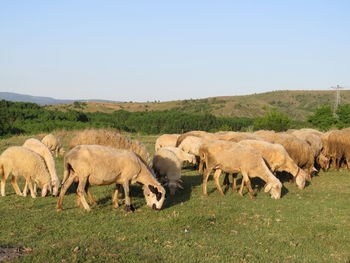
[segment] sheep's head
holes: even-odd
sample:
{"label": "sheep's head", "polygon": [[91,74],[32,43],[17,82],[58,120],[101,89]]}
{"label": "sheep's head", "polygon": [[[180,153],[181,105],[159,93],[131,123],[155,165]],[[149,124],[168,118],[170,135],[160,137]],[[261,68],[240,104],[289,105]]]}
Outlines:
{"label": "sheep's head", "polygon": [[330,166],[330,158],[325,155],[322,153],[321,153],[318,158],[318,162],[320,166],[324,171],[328,171],[328,170]]}
{"label": "sheep's head", "polygon": [[281,192],[282,186],[281,182],[276,179],[278,181],[274,182],[268,182],[265,188],[265,192],[269,192],[270,190],[271,198],[276,199],[280,199],[281,195]]}
{"label": "sheep's head", "polygon": [[168,182],[164,185],[167,186],[168,186],[170,191],[170,195],[174,196],[177,189],[177,188],[184,189],[180,183],[181,182],[175,181],[172,181]]}
{"label": "sheep's head", "polygon": [[51,182],[52,190],[52,194],[53,196],[57,196],[59,191],[59,189],[61,185],[60,181],[58,180],[52,180]]}
{"label": "sheep's head", "polygon": [[303,170],[299,168],[298,172],[295,178],[296,182],[296,184],[300,190],[304,189],[306,181],[307,174]]}
{"label": "sheep's head", "polygon": [[154,185],[147,185],[149,186],[144,185],[143,190],[144,190],[144,194],[147,204],[147,206],[151,207],[156,210],[160,210],[164,202],[165,198],[165,192],[164,188],[160,185],[152,186]]}

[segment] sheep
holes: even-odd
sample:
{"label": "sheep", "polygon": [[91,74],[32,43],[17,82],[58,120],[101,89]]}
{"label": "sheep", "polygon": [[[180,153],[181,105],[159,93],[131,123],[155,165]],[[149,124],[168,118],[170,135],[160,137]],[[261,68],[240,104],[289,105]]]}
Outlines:
{"label": "sheep", "polygon": [[183,151],[175,147],[163,147],[156,152],[153,159],[153,168],[158,176],[159,179],[163,178],[167,181],[165,185],[169,187],[171,195],[174,195],[178,187],[182,189],[184,188],[180,185],[181,180],[181,170],[184,160],[194,164],[196,163],[196,159],[194,155],[186,153]]}
{"label": "sheep", "polygon": [[42,139],[42,143],[43,143],[54,153],[57,159],[58,155],[63,156],[65,152],[60,142],[59,138],[55,136],[52,134],[48,134]]}
{"label": "sheep", "polygon": [[151,167],[152,161],[149,153],[146,148],[143,144],[136,140],[130,140],[119,133],[108,130],[100,129],[99,130],[93,129],[87,129],[79,133],[71,139],[70,144],[70,150],[76,146],[81,145],[100,145],[113,147],[119,149],[125,149],[130,150],[136,154],[148,167]]}
{"label": "sheep", "polygon": [[61,184],[61,183],[56,173],[55,164],[55,162],[51,153],[48,147],[40,141],[36,139],[32,138],[29,139],[24,142],[23,147],[27,148],[40,155],[44,160],[51,177],[51,185],[53,188],[53,196],[57,196],[59,188]]}
{"label": "sheep", "polygon": [[180,135],[178,134],[164,134],[160,136],[156,139],[155,146],[155,151],[157,152],[160,148],[168,146],[174,146],[175,148],[177,140]]}
{"label": "sheep", "polygon": [[342,130],[334,130],[324,134],[321,138],[324,144],[324,147],[322,151],[323,155],[328,158],[330,162],[334,164],[338,171],[343,161],[346,161],[347,168],[350,170],[350,129],[344,129]]}
{"label": "sheep", "polygon": [[17,176],[23,176],[28,184],[32,198],[36,198],[36,194],[33,187],[32,182],[33,180],[42,190],[42,197],[46,196],[48,190],[50,190],[50,175],[47,169],[43,159],[36,153],[24,147],[18,146],[13,146],[6,149],[0,156],[0,166],[1,188],[1,195],[5,197],[5,187],[6,181],[10,174],[12,175],[11,183],[17,195],[22,195],[26,196],[26,190],[23,195],[18,187],[17,180]]}
{"label": "sheep", "polygon": [[272,131],[259,131],[254,133],[257,134],[265,141],[272,143],[277,143],[282,145],[286,150],[289,155],[299,167],[303,169],[307,174],[307,179],[311,181],[311,174],[316,171],[317,171],[314,166],[314,156],[311,148],[307,142],[301,139],[300,139],[293,135],[285,133],[276,133]]}
{"label": "sheep", "polygon": [[217,139],[217,135],[203,131],[191,131],[180,135],[179,138],[178,138],[175,146],[178,147],[186,137],[191,136],[199,137],[204,139],[211,140],[215,140]]}
{"label": "sheep", "polygon": [[262,141],[254,140],[241,140],[239,144],[257,149],[265,160],[266,160],[270,168],[274,172],[282,172],[284,171],[289,173],[295,178],[298,188],[302,190],[305,186],[306,173],[296,165],[296,164],[291,158],[283,146],[279,144],[274,144]]}
{"label": "sheep", "polygon": [[[143,184],[143,190],[147,205],[156,210],[160,210],[165,200],[165,190],[153,175],[149,169],[144,163],[136,154],[129,150],[121,149],[98,145],[79,145],[70,150],[64,157],[64,178],[68,178],[64,182],[56,206],[56,211],[62,211],[62,206],[63,198],[67,190],[74,181],[79,181],[77,192],[78,203],[86,210],[90,212],[90,208],[85,199],[84,194],[84,188],[87,193],[88,198],[90,203],[95,204],[89,189],[89,185],[95,185],[97,186],[115,184],[122,185],[125,193],[125,203],[127,211],[134,211],[129,194],[129,185],[138,182]],[[119,190],[118,186],[114,193],[113,198],[114,207],[119,207],[117,195]]]}
{"label": "sheep", "polygon": [[250,197],[254,199],[253,191],[250,182],[249,177],[258,177],[262,179],[266,182],[265,192],[270,191],[271,197],[275,199],[279,199],[281,195],[282,184],[270,171],[260,153],[255,149],[238,144],[239,143],[220,141],[212,141],[208,143],[203,143],[200,149],[200,154],[201,160],[203,159],[206,164],[206,169],[203,176],[203,194],[207,196],[207,184],[208,178],[212,170],[215,169],[214,178],[215,183],[220,195],[224,195],[219,183],[219,177],[222,171],[229,173],[237,173],[241,172],[243,177],[243,181],[239,192],[242,197],[243,193],[243,187],[246,183]]}

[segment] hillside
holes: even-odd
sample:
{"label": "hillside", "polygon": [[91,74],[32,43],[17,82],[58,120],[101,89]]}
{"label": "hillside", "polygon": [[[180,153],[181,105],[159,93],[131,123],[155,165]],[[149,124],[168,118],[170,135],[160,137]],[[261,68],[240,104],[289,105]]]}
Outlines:
{"label": "hillside", "polygon": [[[11,92],[0,92],[0,100],[6,100],[16,102],[26,102],[35,103],[41,105],[65,104],[74,103],[75,100],[67,99],[57,99],[49,97],[35,96],[28,95],[15,93]],[[93,99],[90,99],[86,100],[77,100],[78,101],[82,102],[86,101],[99,102],[113,102],[115,101],[105,100]]]}
{"label": "hillside", "polygon": [[[131,102],[121,103],[99,102],[88,102],[84,103],[79,106],[71,104],[53,105],[48,106],[49,109],[63,110],[74,109],[82,110],[86,112],[93,112],[97,111],[106,112],[112,112],[116,110],[124,110],[133,112],[138,111],[148,111],[174,109],[189,113],[212,113],[217,116],[224,117],[255,117],[263,115],[269,109],[275,108],[279,111],[286,114],[295,119],[305,120],[317,107],[328,104],[333,104],[335,97],[335,92],[330,90],[324,91],[319,90],[305,91],[276,91],[249,95],[241,96],[235,96],[215,97],[203,99],[192,99],[175,101],[161,102],[151,102],[139,103]],[[341,96],[341,103],[350,103],[350,91],[342,91]]]}

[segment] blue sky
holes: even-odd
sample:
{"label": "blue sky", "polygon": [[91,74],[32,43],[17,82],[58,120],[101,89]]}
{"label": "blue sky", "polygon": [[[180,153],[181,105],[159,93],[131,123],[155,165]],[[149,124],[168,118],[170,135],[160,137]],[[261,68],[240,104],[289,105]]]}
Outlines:
{"label": "blue sky", "polygon": [[12,1],[0,1],[0,91],[8,91],[33,95],[60,98],[83,99],[91,98],[130,101],[140,101],[167,100],[248,94],[275,90],[294,89],[311,89],[326,90],[338,84],[350,87],[350,1],[242,1],[145,1]]}

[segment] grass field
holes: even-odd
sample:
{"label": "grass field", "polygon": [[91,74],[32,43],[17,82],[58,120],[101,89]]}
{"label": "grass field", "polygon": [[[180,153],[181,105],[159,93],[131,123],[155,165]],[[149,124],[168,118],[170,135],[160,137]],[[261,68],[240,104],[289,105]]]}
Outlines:
{"label": "grass field", "polygon": [[[35,198],[15,196],[10,181],[7,185],[7,197],[0,197],[0,247],[25,247],[33,250],[16,259],[12,262],[245,262],[350,262],[350,172],[344,170],[337,172],[320,173],[305,190],[300,191],[293,184],[284,183],[284,196],[279,200],[272,200],[268,194],[256,189],[258,199],[250,200],[248,196],[241,197],[229,190],[224,197],[219,196],[215,190],[213,181],[208,182],[209,196],[203,197],[201,191],[201,176],[193,169],[183,169],[183,177],[185,190],[179,191],[175,198],[168,198],[162,210],[157,212],[146,207],[141,188],[136,185],[131,188],[132,201],[136,209],[136,213],[125,213],[123,204],[119,209],[112,209],[111,199],[113,186],[93,187],[92,192],[99,205],[88,212],[75,206],[75,193],[70,193],[64,198],[63,211],[59,213],[55,211],[56,197]],[[0,140],[0,152],[10,145],[21,145],[27,137],[23,136]],[[143,141],[152,153],[156,136],[131,136]],[[62,158],[58,158],[56,162],[58,174],[62,176]],[[72,135],[61,131],[65,146]]]}

